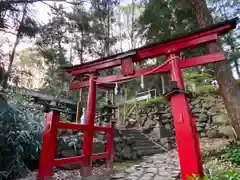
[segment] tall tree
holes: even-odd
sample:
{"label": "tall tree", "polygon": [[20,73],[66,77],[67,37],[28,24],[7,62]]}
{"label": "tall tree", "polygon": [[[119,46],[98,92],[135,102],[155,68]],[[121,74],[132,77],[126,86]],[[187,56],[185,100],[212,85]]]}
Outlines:
{"label": "tall tree", "polygon": [[112,48],[111,48],[116,42],[116,38],[112,36],[112,23],[115,22],[115,18],[113,12],[114,9],[118,3],[118,0],[91,0],[91,6],[90,10],[91,16],[91,33],[93,37],[93,42],[90,51],[90,53],[95,54],[95,56],[102,57],[106,56],[111,54]]}
{"label": "tall tree", "polygon": [[18,75],[19,79],[19,85],[28,89],[35,89],[40,88],[43,82],[44,75],[46,72],[44,59],[35,48],[28,48],[21,51],[16,55],[16,59],[18,59],[19,60],[15,62],[13,66],[13,69],[17,70]]}
{"label": "tall tree", "polygon": [[[192,12],[190,8],[186,6],[181,7],[178,2],[173,0],[169,1],[163,0],[151,0],[145,3],[145,10],[139,20],[140,30],[140,34],[149,42],[154,42],[156,41],[161,42],[180,34],[184,34],[189,32],[193,29],[196,29],[197,23],[193,17]],[[154,82],[158,85],[157,89],[162,89],[161,91],[168,88],[169,77],[168,73],[164,73],[166,74],[161,74],[162,77],[156,76],[152,77],[155,79],[150,82]],[[187,56],[196,55],[196,52],[199,52],[199,50],[185,50],[183,56]],[[157,59],[157,64],[163,63],[164,59],[162,56]],[[158,88],[165,85],[166,87]]]}
{"label": "tall tree", "polygon": [[[37,46],[40,53],[42,54],[46,61],[45,62],[48,68],[45,78],[44,89],[47,92],[53,94],[57,96],[61,94],[62,87],[65,81],[69,82],[70,78],[63,72],[59,71],[59,67],[63,65],[69,64],[66,55],[67,50],[66,46],[69,42],[68,34],[69,32],[68,20],[66,16],[62,5],[54,6],[52,13],[53,16],[47,24],[42,26],[39,38],[37,40]],[[54,10],[57,9],[58,11]]]}
{"label": "tall tree", "polygon": [[77,55],[78,61],[80,64],[84,62],[85,60],[84,56],[87,54],[87,50],[89,46],[91,46],[92,41],[90,33],[90,23],[89,25],[90,19],[90,13],[87,11],[84,3],[80,4],[73,6],[72,11],[73,12],[67,13],[67,17],[69,18],[70,22],[70,26],[72,38],[72,47],[75,53],[73,54],[76,55]]}
{"label": "tall tree", "polygon": [[[98,50],[100,57],[112,55],[112,50],[114,49],[111,47],[115,45],[117,41],[116,37],[113,36],[112,31],[112,23],[116,21],[114,15],[114,8],[119,4],[119,0],[92,0],[91,3],[91,8],[92,12],[91,12],[93,19],[92,29],[93,28],[98,30],[93,33],[95,40],[96,44],[100,43],[101,51],[100,53]],[[113,68],[110,68],[104,71],[107,75],[111,75],[115,72]],[[110,97],[109,91],[107,91],[106,94],[106,99],[109,99]]]}
{"label": "tall tree", "polygon": [[[216,78],[219,84],[220,91],[222,95],[229,116],[231,120],[231,123],[233,127],[238,138],[240,138],[240,108],[239,110],[240,104],[240,90],[237,84],[235,79],[233,78],[231,68],[228,62],[227,61],[223,61],[218,63],[214,64],[214,69]],[[208,8],[205,0],[190,0],[193,12],[194,12],[200,27],[203,28],[213,24],[213,18]],[[215,43],[211,43],[211,44],[207,46],[207,50],[211,53],[220,51],[222,50],[221,46],[219,42]]]}
{"label": "tall tree", "polygon": [[[89,49],[92,54],[98,57],[102,57],[111,55],[112,53],[113,48],[112,47],[116,44],[117,40],[113,35],[111,31],[112,31],[112,23],[115,22],[114,12],[114,8],[119,4],[119,0],[91,0],[91,6],[90,10],[91,16],[91,32],[93,40],[92,43],[91,49]],[[114,69],[112,68],[108,68],[110,69],[105,70],[102,74],[112,75],[114,73]],[[106,93],[106,97],[108,98],[110,93]]]}
{"label": "tall tree", "polygon": [[[144,10],[144,6],[140,4],[135,2],[135,0],[132,0],[132,3],[130,4],[120,6],[113,12],[115,12],[116,22],[114,22],[114,24],[113,33],[118,35],[118,43],[117,41],[118,46],[116,48],[116,52],[120,52],[135,48],[141,46],[144,42],[139,36],[137,29],[138,28],[137,26],[138,20],[141,14]],[[124,42],[124,47],[123,45]]]}
{"label": "tall tree", "polygon": [[[222,21],[239,16],[240,9],[240,5],[239,1],[235,0],[234,0],[230,2],[227,0],[212,0],[208,3],[210,3],[210,8],[213,9],[212,14],[215,22],[216,21]],[[240,38],[240,32],[239,30],[237,31],[231,32],[226,35],[223,37],[221,42],[225,48],[224,49],[227,55],[229,61],[233,68],[235,68],[235,69],[239,79],[240,77],[240,70],[239,66],[240,56],[240,42],[236,39]]]}
{"label": "tall tree", "polygon": [[37,24],[30,15],[29,12],[28,6],[28,2],[24,2],[26,3],[22,6],[17,6],[14,8],[15,12],[11,12],[13,11],[10,7],[10,10],[6,10],[3,12],[1,12],[1,17],[3,14],[5,18],[8,17],[8,23],[5,23],[6,19],[3,19],[3,20],[5,24],[3,29],[10,28],[8,29],[13,29],[16,31],[11,33],[15,35],[15,39],[11,53],[9,55],[9,60],[8,67],[3,80],[2,85],[4,89],[7,88],[7,85],[9,77],[10,76],[12,67],[16,52],[17,46],[18,46],[20,41],[24,36],[33,37],[34,37],[38,30],[37,25]]}

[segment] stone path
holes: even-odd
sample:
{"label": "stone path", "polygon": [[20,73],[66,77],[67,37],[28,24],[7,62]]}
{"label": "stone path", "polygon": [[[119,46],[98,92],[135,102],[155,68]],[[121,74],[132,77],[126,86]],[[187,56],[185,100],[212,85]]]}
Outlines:
{"label": "stone path", "polygon": [[127,169],[121,171],[112,176],[112,180],[176,180],[180,179],[179,174],[180,176],[180,169],[178,160],[178,156],[176,150],[173,150],[168,152],[147,157],[144,157],[144,161],[138,165],[135,165]]}
{"label": "stone path", "polygon": [[[165,153],[158,154],[151,156],[145,156],[141,162],[126,169],[119,169],[117,168],[113,171],[118,172],[113,176],[109,176],[107,170],[104,166],[98,167],[93,168],[93,176],[85,178],[81,177],[78,169],[69,171],[63,170],[55,169],[53,179],[56,180],[66,180],[64,179],[71,180],[179,180],[180,169],[179,167],[178,156],[176,150],[172,150]],[[27,177],[17,180],[36,180],[37,172],[31,172]]]}

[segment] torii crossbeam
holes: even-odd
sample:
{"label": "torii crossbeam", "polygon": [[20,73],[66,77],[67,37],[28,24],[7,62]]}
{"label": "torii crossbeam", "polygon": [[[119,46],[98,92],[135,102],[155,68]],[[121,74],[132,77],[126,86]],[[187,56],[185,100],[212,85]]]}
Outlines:
{"label": "torii crossbeam", "polygon": [[[63,68],[65,71],[74,76],[89,75],[88,79],[82,82],[72,82],[69,89],[73,90],[85,87],[89,87],[87,114],[87,125],[82,125],[58,122],[60,118],[55,112],[50,113],[46,120],[42,152],[41,155],[38,177],[43,179],[52,175],[52,169],[54,165],[59,164],[78,162],[82,164],[84,170],[86,170],[84,176],[90,176],[93,158],[107,158],[110,165],[113,160],[113,136],[109,136],[109,144],[107,152],[99,155],[92,154],[93,134],[94,130],[112,132],[113,127],[94,127],[94,122],[96,103],[96,88],[109,84],[134,78],[144,75],[149,75],[166,72],[170,71],[172,81],[175,86],[173,90],[167,93],[168,98],[171,102],[175,130],[177,147],[178,151],[181,170],[182,180],[187,180],[187,178],[193,174],[203,176],[203,171],[195,117],[191,114],[188,102],[188,94],[184,89],[184,84],[181,69],[225,60],[224,52],[218,52],[188,59],[180,60],[179,53],[185,49],[211,43],[216,43],[219,36],[223,35],[236,27],[238,18],[223,22],[186,36],[181,37],[166,41],[167,42],[153,44],[136,49],[100,59],[79,65]],[[54,160],[54,152],[56,144],[56,135],[57,128],[71,128],[85,131],[82,157],[59,159]],[[162,65],[136,70],[134,68],[134,63],[159,56],[163,55],[167,57],[167,61]],[[109,68],[117,67],[120,66],[123,73],[104,77],[98,77],[98,73]]]}

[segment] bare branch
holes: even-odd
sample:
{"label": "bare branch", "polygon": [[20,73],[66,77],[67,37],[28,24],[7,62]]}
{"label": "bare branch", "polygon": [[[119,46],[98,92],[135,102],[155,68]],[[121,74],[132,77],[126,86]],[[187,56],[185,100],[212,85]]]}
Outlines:
{"label": "bare branch", "polygon": [[[11,1],[7,1],[1,2],[0,3],[11,4],[16,4],[27,3],[25,2],[30,3],[34,3],[42,0],[10,0]],[[64,1],[66,0],[43,0],[44,1],[50,1],[55,2],[53,1],[59,2]]]}
{"label": "bare branch", "polygon": [[10,0],[12,1],[8,1],[0,2],[0,6],[2,4],[10,4],[8,5],[12,4],[16,4],[27,3],[25,2],[29,3],[42,2],[42,1],[49,2],[64,2],[69,4],[76,5],[81,4],[83,1],[76,2],[76,3],[68,1],[69,0]]}
{"label": "bare branch", "polygon": [[3,32],[9,34],[16,35],[16,33],[9,31],[5,29],[0,29],[0,32]]}
{"label": "bare branch", "polygon": [[38,1],[44,4],[50,8],[56,11],[60,11],[58,9],[51,5],[45,2],[45,1],[40,0]]}

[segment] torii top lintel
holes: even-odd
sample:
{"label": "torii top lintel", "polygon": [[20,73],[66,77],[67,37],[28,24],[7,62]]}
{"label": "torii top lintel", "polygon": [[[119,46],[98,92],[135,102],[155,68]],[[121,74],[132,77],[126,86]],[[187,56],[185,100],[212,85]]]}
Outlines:
{"label": "torii top lintel", "polygon": [[[234,18],[214,25],[192,33],[187,35],[168,40],[164,42],[151,44],[146,46],[110,56],[106,57],[82,64],[69,67],[62,67],[63,70],[74,76],[84,75],[93,72],[98,72],[109,68],[121,66],[123,67],[124,62],[126,62],[130,59],[132,63],[142,61],[149,58],[153,58],[158,56],[171,54],[177,52],[179,52],[186,48],[194,47],[199,45],[208,43],[212,42],[216,42],[217,38],[235,28],[237,24],[238,18]],[[180,66],[182,68],[190,67],[213,62],[224,60],[225,58],[223,53],[219,52],[185,60],[182,60]],[[155,68],[153,67],[147,68],[136,71],[133,76],[122,77],[122,75],[107,76],[104,79],[99,77],[98,80],[98,85],[108,83],[130,79],[137,77],[143,74],[145,72],[150,71]],[[88,81],[84,81],[86,82],[81,82],[81,86],[79,83],[73,83],[70,85],[70,89],[76,89],[88,86]],[[165,72],[169,70],[167,66],[166,66],[151,74],[162,72]]]}

